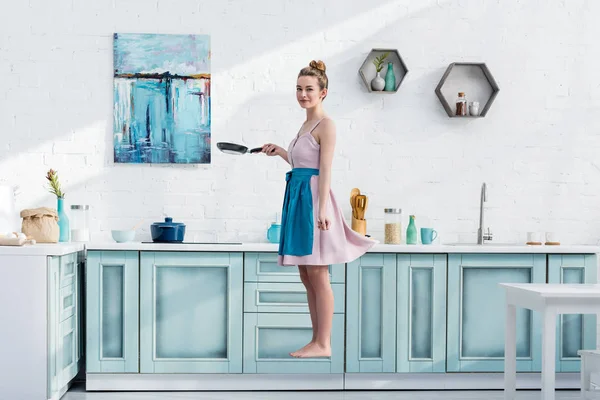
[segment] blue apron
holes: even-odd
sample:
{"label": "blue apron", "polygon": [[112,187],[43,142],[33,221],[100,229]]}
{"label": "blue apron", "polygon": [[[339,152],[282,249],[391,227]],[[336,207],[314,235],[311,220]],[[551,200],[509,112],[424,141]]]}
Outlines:
{"label": "blue apron", "polygon": [[312,191],[310,185],[310,180],[313,175],[319,175],[319,170],[311,168],[294,168],[286,174],[286,187],[282,210],[281,231],[278,255],[303,256],[312,254],[314,231],[314,224]]}

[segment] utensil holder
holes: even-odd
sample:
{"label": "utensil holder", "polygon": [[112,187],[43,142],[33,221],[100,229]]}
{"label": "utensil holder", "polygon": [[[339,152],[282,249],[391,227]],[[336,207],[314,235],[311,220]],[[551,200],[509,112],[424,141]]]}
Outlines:
{"label": "utensil holder", "polygon": [[366,235],[366,231],[367,221],[363,219],[357,219],[353,217],[352,216],[352,221],[351,226],[352,230],[364,236]]}

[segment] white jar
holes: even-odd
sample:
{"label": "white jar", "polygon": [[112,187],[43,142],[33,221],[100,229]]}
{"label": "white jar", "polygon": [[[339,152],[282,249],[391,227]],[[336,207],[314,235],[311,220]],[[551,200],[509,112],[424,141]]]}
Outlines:
{"label": "white jar", "polygon": [[89,205],[71,205],[71,215],[69,216],[70,220],[71,238],[71,242],[87,242],[90,240],[89,219]]}
{"label": "white jar", "polygon": [[474,101],[469,104],[469,114],[472,116],[478,116],[479,114],[479,102],[475,101]]}

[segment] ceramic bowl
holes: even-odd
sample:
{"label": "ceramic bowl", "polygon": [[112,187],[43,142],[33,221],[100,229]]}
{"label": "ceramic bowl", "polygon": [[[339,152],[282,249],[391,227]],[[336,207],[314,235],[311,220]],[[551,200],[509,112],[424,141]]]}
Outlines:
{"label": "ceramic bowl", "polygon": [[117,243],[121,243],[133,241],[133,240],[135,236],[135,230],[113,230],[111,231],[112,237]]}

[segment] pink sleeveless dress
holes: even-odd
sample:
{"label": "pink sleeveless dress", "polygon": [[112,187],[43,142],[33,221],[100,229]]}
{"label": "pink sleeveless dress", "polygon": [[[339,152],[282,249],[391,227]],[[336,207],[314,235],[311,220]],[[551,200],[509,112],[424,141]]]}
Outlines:
{"label": "pink sleeveless dress", "polygon": [[[314,235],[311,254],[303,256],[278,255],[278,264],[282,266],[342,264],[353,261],[363,255],[369,249],[378,242],[353,231],[347,224],[332,192],[330,191],[327,210],[331,223],[328,230],[320,230],[317,223],[319,206],[319,175],[313,175],[310,179],[310,185],[312,194]],[[304,133],[300,132],[288,147],[288,160],[292,168],[310,168],[319,169],[320,153],[320,146],[312,134],[312,132],[321,121],[320,119],[310,131]]]}

